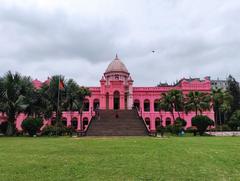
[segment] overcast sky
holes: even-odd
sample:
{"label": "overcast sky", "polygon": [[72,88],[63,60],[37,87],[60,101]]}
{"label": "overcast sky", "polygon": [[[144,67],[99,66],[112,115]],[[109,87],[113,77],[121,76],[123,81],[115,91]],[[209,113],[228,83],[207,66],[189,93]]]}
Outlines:
{"label": "overcast sky", "polygon": [[29,75],[34,79],[44,80],[49,76],[60,73],[69,78],[74,78],[79,84],[87,86],[98,86],[101,77],[108,65],[114,58],[116,53],[125,64],[132,76],[135,86],[155,86],[159,81],[171,83],[184,77],[198,77],[203,78],[208,75],[214,78],[225,78],[230,72],[238,81],[240,77],[240,0],[107,0],[81,0],[77,1],[71,0],[64,1],[58,0],[15,0],[0,0],[0,76],[9,70],[19,72],[25,75]]}

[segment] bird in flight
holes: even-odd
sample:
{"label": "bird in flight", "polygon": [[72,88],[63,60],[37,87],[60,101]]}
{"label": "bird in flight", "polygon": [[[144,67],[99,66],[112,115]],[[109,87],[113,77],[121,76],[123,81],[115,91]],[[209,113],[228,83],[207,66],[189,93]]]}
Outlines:
{"label": "bird in flight", "polygon": [[152,53],[155,53],[155,50],[152,50]]}

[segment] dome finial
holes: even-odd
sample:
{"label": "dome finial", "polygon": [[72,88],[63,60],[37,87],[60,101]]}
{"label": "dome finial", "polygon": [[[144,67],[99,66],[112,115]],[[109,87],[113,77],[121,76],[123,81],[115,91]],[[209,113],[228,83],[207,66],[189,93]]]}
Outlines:
{"label": "dome finial", "polygon": [[116,55],[115,60],[118,60],[118,56],[116,52]]}

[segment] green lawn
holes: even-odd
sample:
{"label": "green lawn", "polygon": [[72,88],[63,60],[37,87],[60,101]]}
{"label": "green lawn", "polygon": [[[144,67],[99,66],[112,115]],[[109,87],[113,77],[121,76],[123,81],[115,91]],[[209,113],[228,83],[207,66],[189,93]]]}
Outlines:
{"label": "green lawn", "polygon": [[224,138],[216,137],[190,137],[180,138],[174,137],[163,139],[148,137],[123,137],[101,138],[72,138],[68,137],[50,138],[45,137],[37,138],[8,138],[0,137],[0,181],[11,181],[44,180],[55,181],[64,180],[68,181],[73,180],[165,180],[240,180],[240,137],[228,137]]}

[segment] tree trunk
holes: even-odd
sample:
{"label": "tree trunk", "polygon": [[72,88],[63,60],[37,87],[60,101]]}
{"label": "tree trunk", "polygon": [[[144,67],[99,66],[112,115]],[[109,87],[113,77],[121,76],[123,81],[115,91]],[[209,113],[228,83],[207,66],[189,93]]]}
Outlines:
{"label": "tree trunk", "polygon": [[180,113],[178,110],[178,117],[181,118]]}
{"label": "tree trunk", "polygon": [[174,122],[175,122],[175,118],[174,113],[175,112],[171,111],[172,117]]}
{"label": "tree trunk", "polygon": [[8,123],[6,133],[7,136],[13,136],[15,132],[15,129],[14,120],[12,121],[13,120],[8,120]]}
{"label": "tree trunk", "polygon": [[219,123],[221,131],[222,131],[222,124],[221,115],[221,111],[219,109],[218,113],[219,117]]}

